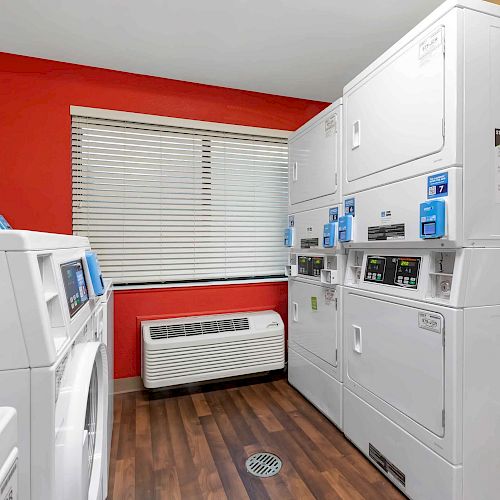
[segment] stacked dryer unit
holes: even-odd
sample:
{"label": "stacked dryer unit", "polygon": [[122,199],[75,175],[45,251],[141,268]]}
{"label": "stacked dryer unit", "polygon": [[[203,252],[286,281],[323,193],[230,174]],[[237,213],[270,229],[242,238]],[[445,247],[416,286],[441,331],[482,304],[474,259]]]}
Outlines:
{"label": "stacked dryer unit", "polygon": [[97,500],[106,496],[105,486],[107,482],[106,429],[108,398],[108,380],[106,348],[97,337],[93,311],[97,302],[92,278],[101,279],[93,274],[87,263],[89,244],[88,238],[34,232],[8,230],[0,232],[0,404],[13,407],[17,410],[19,438],[18,446],[19,498],[25,500]]}
{"label": "stacked dryer unit", "polygon": [[344,161],[343,188],[345,214],[339,222],[340,236],[349,250],[343,294],[344,368],[344,432],[409,498],[430,500],[499,499],[500,490],[500,156],[500,7],[485,2],[468,0],[446,2],[344,88]]}
{"label": "stacked dryer unit", "polygon": [[288,378],[290,383],[340,428],[342,425],[342,360],[340,287],[345,257],[337,242],[337,219],[342,200],[340,190],[342,106],[340,99],[295,132],[289,139],[289,178],[290,194],[289,223],[285,235],[285,245],[291,248],[287,270],[289,278]]}

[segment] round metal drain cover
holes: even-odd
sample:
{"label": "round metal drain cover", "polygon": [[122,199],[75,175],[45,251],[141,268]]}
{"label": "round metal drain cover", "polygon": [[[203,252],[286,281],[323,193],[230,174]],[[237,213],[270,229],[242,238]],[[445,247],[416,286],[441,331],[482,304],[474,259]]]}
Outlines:
{"label": "round metal drain cover", "polygon": [[257,477],[271,477],[279,473],[282,466],[282,462],[280,458],[272,453],[264,452],[260,452],[252,455],[245,462],[247,472]]}

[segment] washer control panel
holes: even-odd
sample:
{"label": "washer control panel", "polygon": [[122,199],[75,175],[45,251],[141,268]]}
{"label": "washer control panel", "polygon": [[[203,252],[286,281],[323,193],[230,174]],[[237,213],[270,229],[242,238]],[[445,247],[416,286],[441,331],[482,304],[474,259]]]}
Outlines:
{"label": "washer control panel", "polygon": [[364,282],[403,287],[413,289],[417,289],[418,285],[419,274],[421,261],[421,257],[385,256],[368,255],[367,258],[364,278]]}

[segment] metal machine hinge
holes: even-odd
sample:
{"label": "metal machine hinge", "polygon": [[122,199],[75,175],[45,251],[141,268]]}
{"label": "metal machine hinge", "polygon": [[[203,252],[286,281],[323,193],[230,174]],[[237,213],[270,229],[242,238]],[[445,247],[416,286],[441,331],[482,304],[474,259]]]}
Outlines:
{"label": "metal machine hinge", "polygon": [[338,175],[339,174],[335,173],[335,186],[339,185],[338,184]]}
{"label": "metal machine hinge", "polygon": [[445,411],[443,408],[442,413],[442,426],[444,430],[445,427]]}
{"label": "metal machine hinge", "polygon": [[445,119],[443,116],[442,121],[442,136],[445,137]]}
{"label": "metal machine hinge", "polygon": [[444,348],[445,346],[445,335],[443,330],[442,339],[442,344]]}
{"label": "metal machine hinge", "polygon": [[337,363],[338,360],[338,351],[336,348],[335,353],[335,359]]}
{"label": "metal machine hinge", "polygon": [[338,310],[338,300],[336,297],[334,300],[335,308],[335,310]]}

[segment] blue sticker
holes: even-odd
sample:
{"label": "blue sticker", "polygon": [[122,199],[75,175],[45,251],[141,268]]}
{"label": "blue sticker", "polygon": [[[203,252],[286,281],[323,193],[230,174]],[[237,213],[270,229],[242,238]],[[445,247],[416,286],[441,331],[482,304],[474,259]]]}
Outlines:
{"label": "blue sticker", "polygon": [[329,222],[337,222],[338,220],[338,213],[339,211],[338,207],[334,207],[329,209]]}
{"label": "blue sticker", "polygon": [[441,197],[448,196],[448,172],[428,176],[427,189],[427,197],[428,199]]}
{"label": "blue sticker", "polygon": [[345,215],[350,215],[354,217],[355,215],[355,198],[350,198],[345,200],[344,205],[344,211]]}

